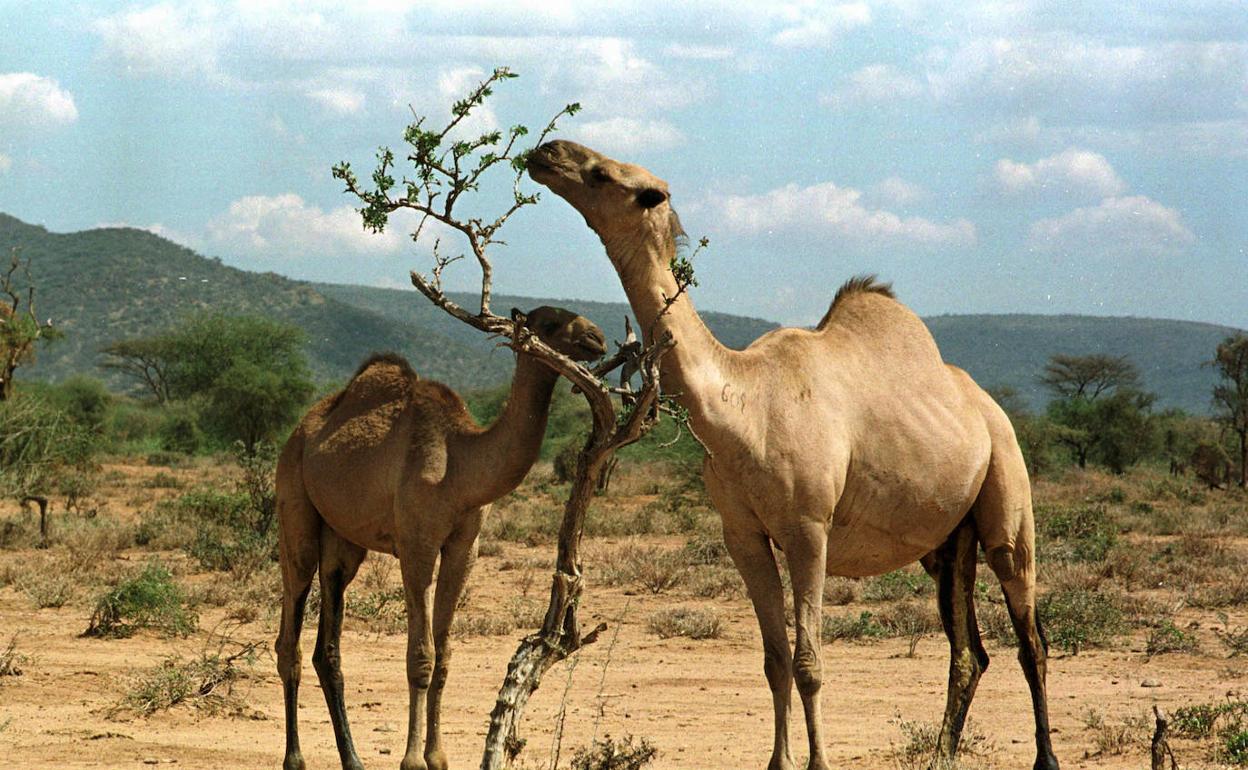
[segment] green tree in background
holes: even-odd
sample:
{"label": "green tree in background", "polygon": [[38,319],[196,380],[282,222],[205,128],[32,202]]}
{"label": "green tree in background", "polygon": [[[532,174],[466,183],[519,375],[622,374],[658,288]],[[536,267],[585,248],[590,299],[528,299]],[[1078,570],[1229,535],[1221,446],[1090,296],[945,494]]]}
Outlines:
{"label": "green tree in background", "polygon": [[[243,442],[248,453],[254,452],[259,443],[276,438],[279,431],[295,419],[313,393],[304,347],[304,334],[293,325],[255,316],[232,316],[219,313],[202,313],[190,316],[166,332],[150,337],[118,341],[104,350],[118,360],[104,364],[133,375],[161,401],[195,402],[206,429],[220,439]],[[194,432],[194,425],[183,427],[182,433]]]}
{"label": "green tree in background", "polygon": [[1157,449],[1158,439],[1157,425],[1151,410],[1156,397],[1139,389],[1139,373],[1127,358],[1097,354],[1086,356],[1054,355],[1040,380],[1057,396],[1048,406],[1047,415],[1053,426],[1053,440],[1069,449],[1079,467],[1085,468],[1090,460],[1103,464],[1115,473],[1121,473]]}
{"label": "green tree in background", "polygon": [[35,300],[36,290],[29,271],[30,259],[23,261],[17,248],[12,248],[9,266],[0,275],[0,401],[8,400],[13,395],[14,373],[19,367],[34,361],[36,343],[53,341],[61,336],[60,331],[53,328],[51,319],[41,324],[36,313]]}
{"label": "green tree in background", "polygon": [[1211,363],[1216,369],[1222,381],[1213,389],[1213,400],[1218,420],[1237,436],[1239,445],[1239,486],[1248,488],[1248,335],[1240,333],[1226,338],[1216,349],[1215,357]]}

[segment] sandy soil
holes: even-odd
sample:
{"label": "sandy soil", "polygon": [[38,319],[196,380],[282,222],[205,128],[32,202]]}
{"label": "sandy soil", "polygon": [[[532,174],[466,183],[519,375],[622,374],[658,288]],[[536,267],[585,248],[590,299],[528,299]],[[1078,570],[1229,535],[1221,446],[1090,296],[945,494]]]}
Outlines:
{"label": "sandy soil", "polygon": [[[521,735],[529,741],[523,756],[526,767],[549,767],[557,712],[567,698],[562,758],[597,734],[646,736],[660,751],[657,768],[764,768],[771,746],[771,707],[763,675],[759,635],[747,600],[695,600],[680,596],[635,595],[590,584],[582,612],[584,626],[604,619],[611,627],[598,644],[584,650],[570,677],[567,665],[554,668],[530,704]],[[184,769],[280,767],[283,743],[281,690],[270,651],[276,628],[275,607],[267,607],[233,634],[239,641],[264,640],[266,652],[237,691],[247,704],[244,716],[214,716],[186,704],[148,718],[109,717],[133,673],[171,654],[194,655],[206,644],[206,630],[188,639],[165,639],[147,632],[125,641],[79,638],[90,613],[84,600],[60,609],[35,610],[25,595],[11,585],[0,590],[0,643],[16,631],[20,650],[33,656],[22,676],[0,679],[0,767],[121,768],[170,763]],[[1084,715],[1093,708],[1112,722],[1142,717],[1155,702],[1166,708],[1248,692],[1248,661],[1225,658],[1210,628],[1215,617],[1183,612],[1180,621],[1197,623],[1206,654],[1145,657],[1141,634],[1110,650],[1088,650],[1076,656],[1054,654],[1049,675],[1055,748],[1065,768],[1140,768],[1148,765],[1141,742],[1119,756],[1092,756],[1095,734],[1085,726]],[[830,762],[837,768],[900,768],[894,748],[904,742],[897,720],[938,721],[943,710],[948,651],[942,635],[926,635],[909,659],[906,639],[825,645],[824,709]],[[378,635],[349,617],[343,643],[348,706],[360,755],[370,767],[396,767],[403,749],[407,699],[403,635]],[[477,766],[488,716],[507,662],[521,633],[457,639],[444,708],[444,732],[453,768]],[[991,746],[973,767],[1025,768],[1033,760],[1032,721],[1026,686],[1012,649],[989,643],[992,665],[982,681],[970,715]],[[512,568],[517,561],[541,563],[553,556],[553,546],[530,548],[508,543],[501,554],[482,558],[473,577],[469,610],[501,609],[530,582],[529,595],[544,604],[546,579]],[[304,628],[305,663],[300,713],[304,754],[311,769],[338,767],[328,716],[309,660],[315,629]],[[693,604],[716,609],[726,621],[723,638],[713,640],[659,639],[645,627],[650,614],[664,607]],[[1183,767],[1207,767],[1204,748],[1175,741]],[[796,756],[806,754],[799,709],[791,724]],[[200,628],[211,630],[224,617],[224,610],[203,610]],[[146,556],[136,550],[124,555],[136,563]]]}

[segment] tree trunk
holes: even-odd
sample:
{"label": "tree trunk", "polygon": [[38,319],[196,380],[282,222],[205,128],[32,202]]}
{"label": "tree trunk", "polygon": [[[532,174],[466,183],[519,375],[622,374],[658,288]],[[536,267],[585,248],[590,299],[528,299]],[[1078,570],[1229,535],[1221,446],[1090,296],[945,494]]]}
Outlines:
{"label": "tree trunk", "polygon": [[583,586],[579,549],[586,514],[601,475],[616,449],[609,441],[612,426],[600,424],[596,418],[593,432],[586,447],[579,455],[576,476],[565,506],[559,537],[556,570],[553,577],[548,608],[541,630],[524,638],[510,661],[491,719],[481,766],[482,770],[500,770],[509,765],[525,744],[517,735],[517,729],[528,699],[539,686],[543,675],[547,670],[579,649],[595,641],[607,625],[601,624],[584,637],[580,636],[576,613]]}
{"label": "tree trunk", "polygon": [[1240,443],[1240,476],[1239,485],[1243,488],[1248,488],[1248,431],[1238,431]]}

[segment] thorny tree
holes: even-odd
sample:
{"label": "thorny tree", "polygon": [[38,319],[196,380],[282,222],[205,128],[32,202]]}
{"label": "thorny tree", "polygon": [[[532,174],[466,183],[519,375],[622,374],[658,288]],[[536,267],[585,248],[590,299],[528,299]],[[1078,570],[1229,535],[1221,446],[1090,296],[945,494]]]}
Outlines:
{"label": "thorny tree", "polygon": [[20,252],[15,246],[11,252],[9,264],[0,277],[0,401],[8,400],[12,396],[14,384],[14,373],[19,367],[33,361],[36,344],[41,341],[50,341],[59,337],[59,331],[53,328],[51,319],[41,324],[36,314],[35,299],[35,287],[29,271],[30,261],[21,259]]}
{"label": "thorny tree", "polygon": [[[501,337],[504,345],[537,358],[571,381],[588,402],[592,418],[591,433],[578,458],[576,474],[564,509],[548,608],[541,629],[523,640],[512,658],[492,715],[481,767],[490,770],[508,766],[524,745],[516,730],[528,699],[550,667],[592,641],[606,628],[604,623],[582,636],[576,612],[582,590],[582,568],[579,549],[587,509],[599,477],[618,449],[637,440],[653,427],[662,411],[684,418],[676,405],[660,394],[659,358],[676,343],[668,336],[644,348],[630,331],[617,353],[592,370],[555,351],[510,318],[491,312],[492,267],[489,247],[502,243],[497,234],[513,213],[538,201],[538,194],[523,194],[520,186],[529,150],[518,150],[517,143],[529,132],[522,124],[469,139],[458,138],[463,121],[491,95],[494,86],[517,75],[506,68],[498,68],[452,109],[448,124],[434,131],[418,116],[403,132],[412,175],[399,175],[393,150],[380,148],[370,186],[363,186],[347,162],[338,163],[332,173],[364,204],[359,210],[365,228],[378,233],[387,226],[390,214],[406,209],[421,217],[411,237],[418,240],[430,219],[462,236],[481,271],[480,305],[475,314],[454,302],[442,291],[444,269],[465,255],[446,256],[437,240],[433,248],[434,264],[429,276],[412,270],[411,282],[428,300],[452,316],[484,333]],[[477,192],[485,174],[496,167],[513,171],[512,200],[497,218],[463,217],[455,210],[464,195]],[[694,282],[690,258],[680,257],[671,264],[679,286],[669,305]],[[576,114],[580,105],[570,103],[548,123],[533,146],[540,145],[562,117]],[[611,388],[602,377],[622,365],[621,386]],[[633,392],[629,384],[634,372],[640,378],[640,390]]]}
{"label": "thorny tree", "polygon": [[1248,336],[1241,333],[1227,338],[1217,346],[1215,357],[1210,363],[1217,371],[1222,380],[1213,388],[1213,402],[1218,414],[1216,418],[1236,434],[1239,445],[1239,486],[1248,488]]}

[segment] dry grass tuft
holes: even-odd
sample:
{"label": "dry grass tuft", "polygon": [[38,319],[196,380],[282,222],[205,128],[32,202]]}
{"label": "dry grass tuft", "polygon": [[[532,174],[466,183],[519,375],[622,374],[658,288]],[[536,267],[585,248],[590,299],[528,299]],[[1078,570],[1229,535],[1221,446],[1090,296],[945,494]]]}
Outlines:
{"label": "dry grass tuft", "polygon": [[674,607],[653,613],[648,620],[648,629],[663,639],[678,637],[700,640],[721,638],[723,630],[721,618],[715,611],[691,607]]}

